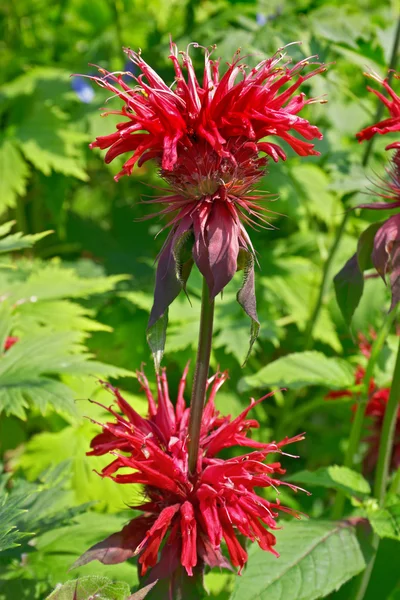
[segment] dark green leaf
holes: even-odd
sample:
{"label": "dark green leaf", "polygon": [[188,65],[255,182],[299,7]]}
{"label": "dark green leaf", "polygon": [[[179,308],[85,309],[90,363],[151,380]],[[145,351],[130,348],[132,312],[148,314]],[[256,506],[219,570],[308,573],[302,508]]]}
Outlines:
{"label": "dark green leaf", "polygon": [[313,600],[324,597],[338,588],[365,568],[365,562],[353,528],[340,523],[311,521],[285,523],[282,530],[276,532],[277,548],[280,553],[279,559],[257,547],[255,544],[250,548],[248,565],[242,577],[236,579],[232,600]]}

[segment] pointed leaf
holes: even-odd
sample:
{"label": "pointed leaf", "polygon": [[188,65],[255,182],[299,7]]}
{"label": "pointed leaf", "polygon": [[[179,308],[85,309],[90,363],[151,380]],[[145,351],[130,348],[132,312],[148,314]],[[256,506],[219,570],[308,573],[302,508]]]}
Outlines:
{"label": "pointed leaf", "polygon": [[359,266],[356,253],[347,262],[334,278],[334,286],[336,295],[336,299],[346,324],[350,326],[355,311],[361,299],[364,287],[364,278]]}
{"label": "pointed leaf", "polygon": [[166,333],[168,322],[168,308],[163,315],[151,326],[147,330],[146,337],[152,353],[156,371],[158,372],[160,368],[161,363],[164,352],[166,340]]}
{"label": "pointed leaf", "polygon": [[166,244],[158,260],[155,290],[154,295],[154,302],[151,310],[147,332],[147,340],[153,355],[156,370],[159,370],[165,347],[168,318],[168,308],[179,294],[181,290],[186,288],[186,283],[190,274],[193,263],[189,249],[193,244],[193,236],[190,231],[184,230],[182,234],[175,233]]}
{"label": "pointed leaf", "polygon": [[127,600],[144,600],[146,597],[155,586],[157,584],[158,580],[155,581],[143,587],[133,594],[128,597]]}
{"label": "pointed leaf", "polygon": [[253,346],[258,336],[260,328],[260,324],[258,318],[256,306],[255,285],[254,258],[252,254],[246,251],[245,255],[244,272],[243,283],[237,295],[237,300],[251,320],[250,337],[249,348],[242,367],[245,365],[249,357]]}
{"label": "pointed leaf", "polygon": [[98,600],[125,600],[130,593],[130,589],[128,584],[124,582],[113,582],[109,579],[105,577],[87,576],[78,579],[69,581],[57,587],[47,598],[47,600],[88,600],[92,598]]}
{"label": "pointed leaf", "polygon": [[239,391],[243,392],[253,388],[286,387],[293,389],[298,389],[303,387],[316,385],[336,389],[346,388],[354,384],[354,370],[352,366],[342,359],[330,358],[319,352],[313,351],[292,353],[268,364],[256,373],[240,380],[239,385]]}
{"label": "pointed leaf", "polygon": [[400,541],[400,502],[384,508],[375,510],[373,509],[367,510],[367,516],[373,529],[378,536],[382,538],[390,538]]}
{"label": "pointed leaf", "polygon": [[8,209],[15,207],[18,196],[22,196],[25,192],[29,171],[28,165],[22,156],[16,144],[10,139],[0,140],[0,215]]}
{"label": "pointed leaf", "polygon": [[294,474],[287,478],[288,481],[304,484],[307,486],[319,486],[342,491],[349,496],[361,497],[368,496],[371,492],[370,486],[367,480],[360,474],[346,467],[334,465],[329,467],[322,467],[313,472],[304,470]]}

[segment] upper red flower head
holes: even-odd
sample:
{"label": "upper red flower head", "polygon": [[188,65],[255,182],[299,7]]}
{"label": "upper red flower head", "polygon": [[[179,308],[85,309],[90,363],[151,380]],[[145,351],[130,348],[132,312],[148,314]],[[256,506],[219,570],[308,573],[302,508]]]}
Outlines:
{"label": "upper red flower head", "polygon": [[[277,67],[284,55],[279,52],[271,58],[263,60],[251,70],[245,65],[239,51],[220,79],[219,60],[211,60],[209,51],[205,48],[205,63],[202,82],[198,81],[188,52],[179,52],[175,43],[170,42],[170,55],[175,71],[175,89],[165,83],[161,77],[143,60],[140,54],[128,49],[124,50],[142,74],[136,77],[129,73],[137,84],[133,89],[122,80],[125,73],[110,73],[100,68],[101,77],[94,78],[97,83],[119,97],[125,103],[121,110],[111,112],[123,116],[126,120],[117,127],[117,132],[96,138],[90,147],[109,148],[105,161],[110,162],[120,154],[133,153],[115,179],[125,175],[130,175],[135,164],[141,164],[150,159],[156,159],[165,174],[172,172],[177,168],[184,168],[189,174],[196,164],[185,164],[185,156],[197,150],[204,162],[213,150],[221,159],[226,158],[233,166],[239,162],[236,156],[238,148],[247,143],[253,152],[263,151],[275,160],[286,157],[282,148],[275,143],[261,142],[263,138],[271,135],[287,142],[301,156],[317,154],[309,140],[322,138],[320,130],[298,115],[305,105],[313,101],[306,98],[304,93],[294,95],[302,83],[326,67],[321,66],[305,75],[300,74],[310,59],[304,59],[289,69],[288,62]],[[302,139],[294,138],[290,132],[296,132]],[[186,80],[182,68],[187,70]]]}
{"label": "upper red flower head", "polygon": [[[77,563],[82,565],[96,558],[106,564],[121,562],[138,554],[143,574],[158,563],[152,573],[153,579],[169,576],[181,563],[190,576],[197,565],[224,566],[230,565],[222,554],[220,546],[224,538],[232,564],[241,570],[247,559],[247,555],[238,538],[239,534],[255,541],[264,549],[278,555],[274,548],[276,540],[271,530],[278,528],[275,521],[279,511],[295,513],[280,504],[279,500],[269,501],[255,492],[256,488],[276,488],[283,483],[274,477],[285,472],[277,462],[269,464],[264,462],[269,453],[280,453],[282,446],[303,439],[302,435],[276,443],[259,442],[247,437],[250,429],[258,426],[258,422],[247,418],[252,407],[263,400],[254,401],[236,418],[221,416],[215,407],[214,400],[217,392],[227,377],[227,373],[218,373],[209,380],[208,400],[203,415],[199,454],[196,472],[192,476],[188,469],[188,428],[189,412],[184,399],[186,369],[181,381],[175,407],[170,400],[165,370],[158,378],[158,400],[154,398],[144,374],[137,373],[148,400],[149,415],[144,419],[123,399],[118,390],[106,384],[114,395],[122,415],[109,408],[114,420],[103,425],[103,431],[92,440],[90,455],[112,454],[115,460],[102,470],[102,477],[109,477],[120,483],[143,483],[147,501],[135,507],[145,514],[132,520],[123,530],[90,549]],[[218,458],[218,452],[235,446],[254,448],[252,452],[226,459]],[[159,557],[160,545],[165,543]]]}
{"label": "upper red flower head", "polygon": [[288,62],[279,65],[284,55],[280,52],[252,68],[246,67],[238,51],[224,74],[220,77],[219,60],[212,60],[210,52],[205,48],[205,62],[202,82],[197,78],[188,52],[180,52],[172,42],[170,56],[175,72],[174,86],[170,86],[143,60],[140,54],[126,48],[126,53],[141,73],[138,77],[131,75],[136,84],[132,89],[123,80],[124,73],[110,73],[100,68],[101,77],[92,78],[123,101],[122,110],[109,111],[126,119],[118,125],[115,133],[97,138],[90,147],[108,148],[105,159],[108,163],[121,154],[130,154],[116,180],[123,175],[130,175],[135,164],[141,165],[148,160],[155,160],[173,193],[152,201],[166,205],[159,214],[172,215],[168,224],[173,228],[159,258],[155,299],[149,325],[157,321],[180,291],[190,271],[181,272],[182,262],[180,254],[185,241],[190,237],[192,258],[207,281],[213,299],[232,278],[237,269],[237,261],[240,249],[252,253],[252,246],[244,225],[262,217],[259,205],[260,198],[252,191],[256,182],[263,175],[269,156],[275,161],[286,158],[285,150],[276,142],[284,140],[300,157],[318,154],[310,140],[323,138],[318,128],[299,116],[300,111],[313,100],[296,91],[306,80],[326,69],[320,65],[303,75],[310,61],[305,59],[291,67]]}

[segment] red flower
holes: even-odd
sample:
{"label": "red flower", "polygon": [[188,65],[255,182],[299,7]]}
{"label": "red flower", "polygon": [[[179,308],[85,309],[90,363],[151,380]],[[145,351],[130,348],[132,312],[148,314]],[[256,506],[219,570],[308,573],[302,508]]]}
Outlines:
{"label": "red flower", "polygon": [[[318,128],[299,115],[304,106],[316,100],[306,98],[304,93],[295,94],[301,84],[326,68],[321,65],[303,76],[302,71],[310,63],[308,58],[290,67],[288,62],[278,66],[284,55],[279,53],[250,69],[243,62],[238,51],[224,74],[220,77],[218,60],[211,60],[211,54],[206,48],[203,79],[199,83],[188,52],[178,52],[177,46],[171,42],[171,59],[175,72],[174,86],[169,86],[135,51],[124,50],[141,73],[138,77],[131,75],[136,84],[132,89],[122,80],[126,73],[112,73],[100,68],[101,77],[92,78],[124,102],[122,109],[104,113],[121,115],[125,119],[114,133],[96,138],[91,147],[108,148],[105,159],[107,163],[123,153],[130,155],[115,179],[131,174],[136,163],[140,166],[150,159],[159,165],[161,175],[172,190],[172,194],[150,201],[165,204],[159,214],[171,215],[168,224],[172,229],[159,257],[154,305],[150,318],[150,327],[162,316],[184,285],[194,261],[207,281],[211,296],[215,297],[232,278],[236,271],[239,251],[253,252],[252,244],[244,226],[263,218],[259,204],[261,197],[254,192],[254,186],[264,173],[268,156],[275,161],[286,158],[285,150],[275,142],[283,139],[299,156],[318,155],[310,140],[323,138]],[[186,241],[191,244],[192,258],[184,265],[180,254]],[[247,313],[252,310],[249,302],[242,302]],[[271,135],[275,141],[266,140]]]}
{"label": "red flower", "polygon": [[[275,478],[285,472],[277,461],[269,464],[264,462],[269,453],[280,453],[283,446],[303,439],[303,434],[277,443],[258,442],[248,437],[249,430],[258,426],[257,421],[248,418],[249,411],[265,398],[254,401],[236,418],[221,416],[215,407],[214,401],[218,390],[227,378],[227,373],[218,373],[209,380],[208,400],[204,409],[197,469],[194,475],[189,475],[187,446],[189,410],[185,405],[184,395],[187,367],[180,382],[175,408],[170,399],[165,369],[158,378],[158,400],[154,399],[144,373],[137,374],[148,400],[149,412],[148,418],[140,417],[112,385],[105,384],[114,395],[121,414],[109,408],[114,420],[101,426],[104,430],[92,440],[90,455],[112,454],[115,460],[102,470],[102,477],[109,477],[119,483],[141,483],[144,487],[147,501],[133,508],[143,511],[143,515],[135,518],[120,531],[88,550],[78,561],[79,566],[97,558],[106,565],[120,562],[138,554],[143,576],[150,567],[154,567],[151,578],[169,577],[181,563],[190,576],[194,568],[203,564],[214,566],[230,566],[221,551],[221,541],[225,540],[231,563],[241,571],[247,560],[247,553],[238,539],[240,535],[258,543],[260,547],[278,556],[274,548],[276,541],[272,531],[277,528],[276,520],[279,511],[297,514],[277,501],[268,500],[256,493],[255,488],[276,488],[282,484],[298,489]],[[254,450],[241,455],[225,459],[216,457],[221,451],[236,446],[243,446]]]}
{"label": "red flower", "polygon": [[10,349],[19,339],[17,336],[8,336],[5,341],[4,346],[4,351],[6,351]]}
{"label": "red flower", "polygon": [[[390,391],[389,387],[380,389],[375,386],[375,390],[371,395],[367,404],[366,413],[373,420],[370,427],[371,435],[366,440],[369,444],[368,451],[364,461],[365,470],[370,472],[375,468],[378,458],[380,441],[384,417],[388,400],[389,400]],[[397,470],[400,466],[400,409],[399,407],[396,425],[394,441],[390,467],[393,470]]]}
{"label": "red flower", "polygon": [[[383,134],[395,132],[400,132],[400,99],[389,84],[387,79],[382,80],[378,76],[370,74],[369,77],[375,80],[382,85],[388,94],[389,99],[377,90],[368,86],[367,89],[378,97],[388,109],[390,113],[390,117],[383,120],[371,126],[365,128],[355,135],[360,142],[371,139],[376,134]],[[387,145],[386,149],[400,148],[400,141]],[[399,77],[396,73],[394,77],[399,78]]]}
{"label": "red flower", "polygon": [[[368,399],[366,407],[365,414],[371,418],[370,428],[372,434],[364,440],[369,443],[367,453],[364,459],[364,467],[366,472],[371,472],[375,468],[378,458],[381,432],[386,408],[390,393],[390,387],[383,388],[379,388],[376,384],[372,377],[369,383]],[[392,470],[400,468],[400,407],[399,409],[391,465]],[[365,335],[358,333],[359,347],[363,355],[369,359],[372,346]],[[357,394],[349,390],[339,390],[328,393],[326,399],[334,399],[347,397],[352,398]],[[356,369],[355,374],[355,385],[360,385],[364,383],[366,373],[365,368],[359,365]],[[372,339],[376,338],[376,334],[372,329],[369,334]],[[357,404],[352,405],[352,411],[355,412]]]}

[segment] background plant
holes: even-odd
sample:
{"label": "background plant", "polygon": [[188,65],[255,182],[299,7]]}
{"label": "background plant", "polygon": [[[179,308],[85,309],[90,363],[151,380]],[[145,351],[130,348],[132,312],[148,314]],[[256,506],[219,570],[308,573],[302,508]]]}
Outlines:
{"label": "background plant", "polygon": [[[327,392],[354,387],[355,366],[366,361],[357,348],[356,333],[382,330],[389,294],[378,279],[368,279],[350,331],[341,316],[333,294],[332,277],[354,250],[360,232],[387,215],[351,211],[328,275],[317,320],[312,320],[320,289],[321,273],[347,208],[366,201],[363,193],[375,171],[382,174],[385,142],[375,141],[366,170],[361,167],[363,149],[354,141],[354,133],[372,121],[377,105],[366,91],[362,70],[372,69],[383,76],[390,61],[395,33],[396,7],[388,2],[348,5],[332,2],[264,3],[216,2],[96,2],[6,2],[1,9],[3,31],[1,104],[0,205],[2,223],[16,219],[15,227],[1,230],[4,237],[15,231],[31,236],[53,229],[45,238],[3,238],[0,243],[7,252],[0,256],[1,336],[16,335],[20,341],[0,358],[0,440],[5,478],[0,526],[14,546],[4,549],[0,565],[0,598],[45,598],[58,583],[80,576],[101,575],[128,584],[132,592],[137,578],[134,562],[106,568],[94,563],[68,574],[67,569],[87,547],[122,527],[128,517],[124,511],[134,492],[126,489],[124,498],[112,483],[99,480],[85,454],[94,429],[81,415],[96,416],[86,399],[103,395],[94,376],[110,377],[140,406],[137,382],[131,375],[144,359],[151,365],[144,334],[152,301],[153,259],[164,239],[153,239],[161,224],[135,221],[146,212],[139,200],[152,194],[159,178],[151,165],[115,185],[112,179],[120,165],[104,166],[101,157],[86,148],[102,126],[97,112],[106,98],[96,87],[72,87],[70,72],[91,72],[90,61],[114,70],[125,68],[121,46],[141,47],[167,80],[172,75],[164,57],[170,31],[181,47],[193,39],[205,45],[217,42],[219,55],[230,58],[237,48],[269,54],[295,38],[304,42],[291,53],[296,57],[318,53],[322,62],[333,63],[323,81],[310,80],[310,95],[328,94],[329,104],[311,109],[324,134],[320,158],[299,159],[292,155],[286,164],[272,165],[260,186],[278,197],[270,208],[286,216],[274,218],[275,230],[251,233],[263,268],[256,274],[261,333],[245,370],[240,369],[248,347],[248,321],[235,301],[236,280],[225,290],[223,302],[217,300],[212,365],[230,369],[230,379],[219,399],[219,409],[237,415],[250,396],[284,385],[290,390],[256,409],[263,436],[274,438],[307,430],[307,439],[301,446],[297,480],[291,463],[291,480],[312,490],[312,497],[284,498],[314,518],[312,522],[286,523],[281,535],[280,549],[311,536],[285,560],[262,556],[264,579],[257,579],[261,559],[254,548],[247,575],[237,580],[224,574],[211,574],[207,580],[213,598],[243,597],[251,579],[259,585],[247,593],[281,597],[275,581],[293,557],[305,575],[309,564],[324,553],[331,558],[333,587],[326,587],[326,577],[303,589],[292,573],[282,584],[289,598],[352,598],[351,581],[334,593],[332,589],[363,569],[368,552],[361,530],[357,544],[353,532],[328,523],[337,488],[352,498],[344,505],[345,515],[368,516],[383,536],[366,598],[397,598],[400,583],[394,565],[398,551],[398,479],[393,475],[391,501],[383,512],[377,511],[367,481],[331,466],[342,464],[351,426],[351,399],[325,401]],[[166,358],[171,385],[176,385],[183,367],[196,348],[201,282],[195,271],[188,283],[192,307],[182,294],[171,308]],[[381,386],[390,384],[397,339],[390,333],[375,364],[373,376]],[[35,516],[34,505],[50,489],[56,501],[42,514]],[[106,592],[110,598],[127,596],[127,586]],[[355,457],[354,470],[360,472],[365,443]],[[356,552],[342,561],[344,541]],[[9,511],[19,509],[32,516],[28,521]],[[304,549],[315,545],[320,551],[304,556]],[[16,365],[10,376],[11,351]],[[104,134],[112,126],[104,121]],[[346,571],[352,561],[354,572]]]}

